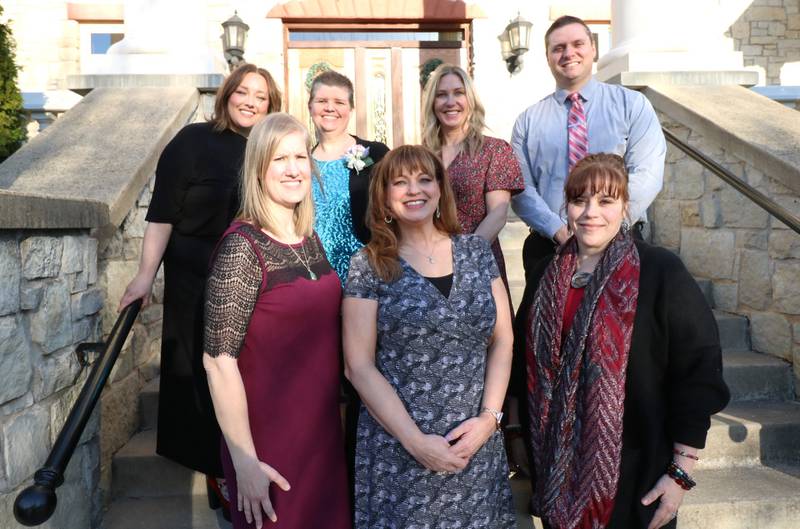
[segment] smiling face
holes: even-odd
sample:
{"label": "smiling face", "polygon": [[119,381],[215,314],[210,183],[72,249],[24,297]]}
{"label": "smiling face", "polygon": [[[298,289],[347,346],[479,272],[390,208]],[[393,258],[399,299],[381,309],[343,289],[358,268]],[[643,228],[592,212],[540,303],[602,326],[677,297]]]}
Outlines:
{"label": "smiling face", "polygon": [[593,194],[589,187],[580,195],[569,200],[566,208],[568,224],[575,237],[581,253],[603,251],[617,234],[626,215],[627,206],[622,197],[612,195],[607,186]]}
{"label": "smiling face", "polygon": [[278,206],[293,210],[310,192],[311,166],[305,137],[303,133],[298,131],[286,135],[279,143],[262,178],[262,188],[270,201]]}
{"label": "smiling face", "polygon": [[438,84],[435,94],[434,103],[434,113],[443,131],[446,132],[454,130],[463,130],[469,116],[470,108],[464,84],[459,76],[452,74],[448,74],[441,77]]}
{"label": "smiling face", "polygon": [[591,77],[593,64],[596,53],[593,41],[583,25],[575,23],[566,25],[555,30],[549,35],[547,45],[547,60],[558,87],[573,92],[581,89]]}
{"label": "smiling face", "polygon": [[269,98],[267,81],[259,73],[248,73],[230,96],[227,105],[227,110],[233,122],[239,129],[248,130],[269,112]]}
{"label": "smiling face", "polygon": [[316,86],[315,92],[309,103],[309,111],[315,126],[321,132],[336,134],[344,134],[349,123],[351,108],[349,101],[350,97],[348,90],[343,87],[320,84]]}
{"label": "smiling face", "polygon": [[387,207],[390,211],[393,218],[397,220],[399,225],[408,224],[422,224],[433,221],[433,217],[438,206],[441,195],[439,184],[435,177],[417,169],[415,170],[404,170],[390,179],[387,196]]}

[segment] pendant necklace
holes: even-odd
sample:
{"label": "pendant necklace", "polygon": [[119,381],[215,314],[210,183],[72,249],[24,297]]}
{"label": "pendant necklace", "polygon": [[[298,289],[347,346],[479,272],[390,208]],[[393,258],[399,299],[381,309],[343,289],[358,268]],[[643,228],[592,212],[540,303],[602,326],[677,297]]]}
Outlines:
{"label": "pendant necklace", "polygon": [[423,252],[409,245],[406,247],[412,250],[419,255],[423,257],[427,260],[429,264],[435,264],[435,260],[433,256],[435,251],[436,243],[434,241],[430,254],[426,254]]}
{"label": "pendant necklace", "polygon": [[288,245],[289,248],[296,257],[298,261],[305,267],[308,272],[310,280],[315,281],[319,278],[311,269],[309,265],[309,260],[306,254],[304,243],[301,247],[305,261],[301,258],[299,253],[297,253],[291,245]]}

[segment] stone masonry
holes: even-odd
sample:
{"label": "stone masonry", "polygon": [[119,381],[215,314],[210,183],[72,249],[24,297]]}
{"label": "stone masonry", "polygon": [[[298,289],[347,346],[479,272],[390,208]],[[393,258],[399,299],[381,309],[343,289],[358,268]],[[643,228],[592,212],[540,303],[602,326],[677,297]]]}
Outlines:
{"label": "stone masonry", "polygon": [[764,68],[766,75],[766,84],[771,85],[781,84],[780,76],[782,66],[788,62],[800,61],[800,2],[796,0],[755,0],[731,27],[729,36],[733,38],[736,51],[743,51],[745,66],[756,65]]}
{"label": "stone masonry", "polygon": [[[714,305],[719,310],[747,316],[750,320],[753,350],[780,357],[794,365],[796,392],[800,381],[800,236],[672,145],[668,143],[663,189],[651,209],[654,242],[678,252],[694,276],[710,280]],[[800,214],[800,197],[796,193],[739,158],[737,154],[705,139],[699,132],[690,130],[662,113],[659,117],[665,127],[794,214]]]}
{"label": "stone masonry", "polygon": [[[79,343],[101,341],[109,332],[117,317],[116,304],[137,266],[144,226],[143,213],[149,202],[152,185],[152,177],[128,217],[110,239],[101,243],[88,230],[0,231],[0,372],[4,373],[0,396],[0,528],[18,528],[12,513],[15,496],[31,483],[32,474],[43,464],[87,377],[90,367],[81,367],[74,352]],[[96,527],[110,486],[111,457],[139,427],[138,394],[144,384],[157,375],[160,344],[161,310],[159,277],[152,304],[143,309],[119,358],[95,411],[67,470],[65,484],[57,489],[59,507],[51,520],[43,526],[55,529]]]}

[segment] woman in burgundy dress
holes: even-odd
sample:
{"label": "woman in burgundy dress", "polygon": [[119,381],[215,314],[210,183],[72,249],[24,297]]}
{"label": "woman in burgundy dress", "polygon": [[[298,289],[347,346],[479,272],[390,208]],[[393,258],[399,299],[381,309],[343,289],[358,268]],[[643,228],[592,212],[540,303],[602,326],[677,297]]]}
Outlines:
{"label": "woman in burgundy dress", "polygon": [[266,515],[279,529],[305,529],[311,527],[350,529],[351,523],[342,432],[338,411],[339,381],[339,308],[342,288],[312,228],[311,167],[308,133],[299,121],[287,114],[272,114],[252,129],[246,149],[243,176],[242,209],[217,246],[207,285],[205,348],[204,362],[217,418],[223,434],[222,463],[233,503],[232,521],[235,529],[262,527]]}
{"label": "woman in burgundy dress", "polygon": [[505,225],[511,196],[524,190],[524,183],[518,162],[510,146],[506,141],[484,135],[484,110],[468,74],[458,66],[443,63],[430,75],[423,98],[423,134],[422,143],[440,156],[447,171],[455,196],[458,218],[464,233],[475,233],[490,243],[499,267],[502,279],[508,289],[504,260],[497,236]]}

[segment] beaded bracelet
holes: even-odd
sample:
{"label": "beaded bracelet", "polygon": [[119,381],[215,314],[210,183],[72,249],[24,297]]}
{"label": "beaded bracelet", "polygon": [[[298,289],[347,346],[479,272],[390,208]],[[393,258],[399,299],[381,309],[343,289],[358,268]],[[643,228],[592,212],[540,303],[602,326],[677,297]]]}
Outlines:
{"label": "beaded bracelet", "polygon": [[690,454],[678,449],[673,449],[673,454],[678,455],[691,459],[695,461],[699,461],[699,457],[693,454]]}
{"label": "beaded bracelet", "polygon": [[667,475],[675,481],[682,488],[687,491],[696,486],[696,483],[675,461],[671,461],[667,469]]}

